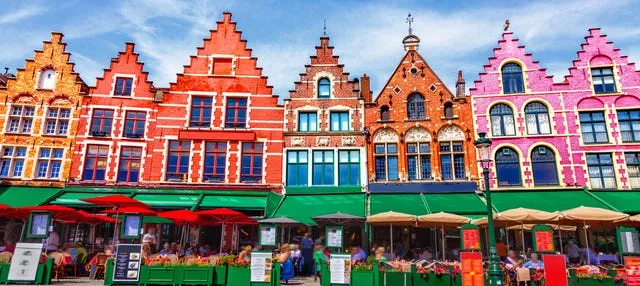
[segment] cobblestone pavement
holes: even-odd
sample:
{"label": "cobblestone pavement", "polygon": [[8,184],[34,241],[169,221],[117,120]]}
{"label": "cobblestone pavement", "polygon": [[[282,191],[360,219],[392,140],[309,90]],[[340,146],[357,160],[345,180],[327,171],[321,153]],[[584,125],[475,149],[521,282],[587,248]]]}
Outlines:
{"label": "cobblestone pavement", "polygon": [[[61,279],[58,283],[57,279],[52,281],[52,285],[65,286],[100,286],[104,284],[103,280],[91,280],[87,278],[83,277],[82,278],[72,279]],[[313,277],[299,277],[292,280],[286,285],[283,281],[280,285],[307,286],[318,286],[320,285],[319,281],[315,282],[313,281]]]}

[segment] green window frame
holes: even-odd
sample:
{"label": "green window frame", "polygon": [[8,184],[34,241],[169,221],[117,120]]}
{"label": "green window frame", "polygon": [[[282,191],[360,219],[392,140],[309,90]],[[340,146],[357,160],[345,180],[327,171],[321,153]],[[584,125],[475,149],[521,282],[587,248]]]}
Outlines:
{"label": "green window frame", "polygon": [[339,168],[338,172],[339,176],[339,185],[360,185],[360,152],[357,150],[342,150],[337,153],[339,153],[338,158]]}
{"label": "green window frame", "polygon": [[299,151],[287,151],[287,186],[304,186],[308,185],[308,151]]}
{"label": "green window frame", "polygon": [[300,112],[298,116],[298,131],[301,132],[317,132],[318,130],[318,126],[317,113],[315,112]]}
{"label": "green window frame", "polygon": [[330,131],[349,131],[349,112],[347,111],[340,111],[338,112],[331,112],[330,117]]}
{"label": "green window frame", "polygon": [[318,151],[313,151],[313,185],[334,185],[334,152],[331,150],[322,150]]}

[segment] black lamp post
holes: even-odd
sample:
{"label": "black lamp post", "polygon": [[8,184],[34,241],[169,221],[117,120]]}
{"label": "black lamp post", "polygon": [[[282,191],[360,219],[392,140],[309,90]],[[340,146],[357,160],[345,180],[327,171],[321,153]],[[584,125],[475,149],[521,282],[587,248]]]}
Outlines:
{"label": "black lamp post", "polygon": [[489,178],[489,170],[491,163],[491,147],[492,141],[486,137],[486,133],[483,132],[478,133],[479,138],[474,143],[477,149],[483,171],[485,187],[485,196],[487,207],[487,221],[488,219],[487,229],[489,240],[489,270],[488,268],[489,282],[489,286],[498,286],[503,284],[503,273],[500,266],[499,258],[497,254],[495,234],[493,216],[493,212],[491,200],[491,194]]}

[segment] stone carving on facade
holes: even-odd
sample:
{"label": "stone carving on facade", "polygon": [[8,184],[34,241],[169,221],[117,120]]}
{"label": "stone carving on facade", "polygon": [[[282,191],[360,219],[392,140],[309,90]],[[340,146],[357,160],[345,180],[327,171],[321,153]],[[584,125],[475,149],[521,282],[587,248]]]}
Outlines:
{"label": "stone carving on facade", "polygon": [[405,141],[410,142],[427,142],[431,141],[431,137],[428,131],[425,129],[421,127],[415,127],[408,130],[405,136]]}
{"label": "stone carving on facade", "polygon": [[326,136],[319,136],[321,137],[317,137],[317,145],[323,147],[325,147],[329,146],[330,142],[330,137]]}
{"label": "stone carving on facade", "polygon": [[398,142],[399,140],[398,134],[393,131],[393,130],[389,128],[385,128],[376,132],[374,136],[374,142]]}
{"label": "stone carving on facade", "polygon": [[162,102],[163,100],[164,92],[161,90],[157,90],[154,95],[153,101],[156,102]]}
{"label": "stone carving on facade", "polygon": [[438,134],[438,140],[441,141],[457,141],[464,140],[465,138],[464,133],[461,129],[456,126],[452,125],[450,125],[443,128],[442,128]]}
{"label": "stone carving on facade", "polygon": [[51,103],[51,105],[68,105],[72,103],[67,98],[63,97],[56,97]]}
{"label": "stone carving on facade", "polygon": [[291,140],[291,145],[294,146],[298,147],[300,146],[304,146],[304,141],[305,143],[304,137],[292,137]]}
{"label": "stone carving on facade", "polygon": [[30,95],[21,95],[14,101],[17,103],[32,103],[34,98]]}
{"label": "stone carving on facade", "polygon": [[356,140],[355,136],[343,136],[342,139],[342,145],[345,146],[355,146],[356,142]]}

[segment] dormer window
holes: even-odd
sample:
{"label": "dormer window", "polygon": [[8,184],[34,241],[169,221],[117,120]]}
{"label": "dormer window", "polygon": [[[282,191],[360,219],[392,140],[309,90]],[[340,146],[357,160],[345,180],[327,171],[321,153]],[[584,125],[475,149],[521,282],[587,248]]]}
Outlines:
{"label": "dormer window", "polygon": [[52,90],[55,88],[56,78],[56,73],[54,69],[46,69],[41,71],[39,80],[38,84],[38,88],[41,89],[45,89]]}
{"label": "dormer window", "polygon": [[419,119],[426,119],[425,104],[425,100],[423,96],[417,93],[413,93],[408,97],[407,106],[407,111],[408,119],[412,120]]}
{"label": "dormer window", "polygon": [[617,91],[613,74],[613,67],[603,67],[601,68],[592,68],[591,73],[594,91],[597,94],[610,93],[614,93]]}
{"label": "dormer window", "polygon": [[132,88],[132,84],[133,78],[119,77],[117,78],[116,79],[116,83],[114,91],[114,95],[121,96],[130,96],[131,94]]}
{"label": "dormer window", "polygon": [[502,78],[503,90],[504,94],[524,93],[524,87],[523,74],[521,66],[515,63],[509,63],[505,65],[501,68]]}
{"label": "dormer window", "polygon": [[318,98],[330,98],[331,90],[331,84],[329,79],[327,78],[321,78],[318,82]]}

